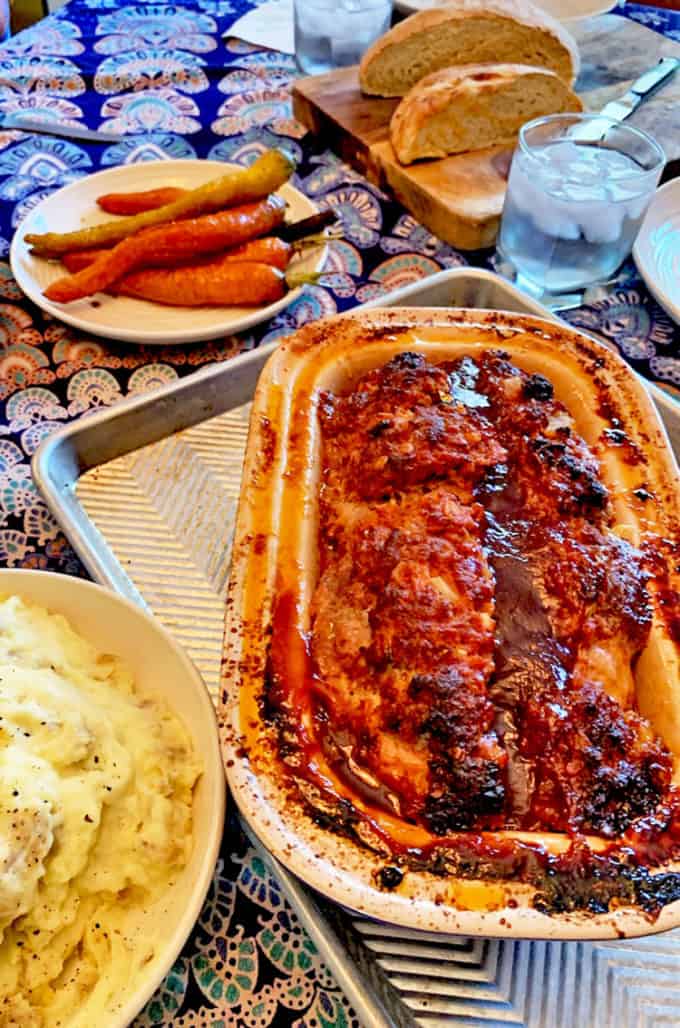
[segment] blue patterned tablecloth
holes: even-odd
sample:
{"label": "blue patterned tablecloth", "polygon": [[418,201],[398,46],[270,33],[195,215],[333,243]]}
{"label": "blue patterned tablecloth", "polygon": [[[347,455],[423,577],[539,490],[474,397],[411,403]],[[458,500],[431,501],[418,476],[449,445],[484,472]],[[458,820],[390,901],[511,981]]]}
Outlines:
{"label": "blue patterned tablecloth", "polygon": [[[6,261],[0,264],[0,564],[84,575],[83,569],[45,507],[31,479],[29,460],[44,436],[85,413],[192,372],[196,368],[290,332],[307,321],[341,310],[446,267],[464,265],[469,259],[436,239],[398,206],[329,153],[316,150],[291,115],[288,89],[295,70],[292,57],[256,48],[228,36],[229,25],[253,5],[247,0],[183,0],[181,6],[131,0],[72,0],[64,9],[0,47],[0,115],[17,111],[119,132],[121,141],[103,148],[15,132],[0,132],[0,258],[6,258],[12,233],[24,215],[48,193],[102,167],[161,158],[204,157],[246,163],[271,144],[287,148],[298,161],[297,183],[308,195],[338,211],[344,226],[344,240],[332,242],[327,274],[277,318],[248,335],[195,346],[141,349],[88,338],[42,315],[17,289]],[[230,821],[213,887],[196,931],[161,990],[136,1022],[140,1025],[342,1028],[358,1022],[255,853]],[[616,289],[603,301],[570,313],[572,323],[593,329],[612,342],[639,371],[680,396],[680,332],[649,296],[630,264],[623,269]],[[680,41],[680,13],[628,5],[619,12]]]}

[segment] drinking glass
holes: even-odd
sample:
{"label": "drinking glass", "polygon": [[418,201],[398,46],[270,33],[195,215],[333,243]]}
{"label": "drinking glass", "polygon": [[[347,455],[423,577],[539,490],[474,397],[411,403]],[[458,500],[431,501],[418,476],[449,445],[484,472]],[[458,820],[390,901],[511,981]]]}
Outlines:
{"label": "drinking glass", "polygon": [[294,0],[295,53],[298,66],[305,74],[320,74],[336,68],[356,64],[369,46],[390,27],[393,0]]}
{"label": "drinking glass", "polygon": [[639,228],[660,177],[666,157],[660,145],[646,132],[598,115],[562,114],[535,119],[522,127],[511,165],[497,249],[502,261],[509,262],[520,280],[524,278],[535,291],[559,294],[578,290],[610,278],[630,253]]}

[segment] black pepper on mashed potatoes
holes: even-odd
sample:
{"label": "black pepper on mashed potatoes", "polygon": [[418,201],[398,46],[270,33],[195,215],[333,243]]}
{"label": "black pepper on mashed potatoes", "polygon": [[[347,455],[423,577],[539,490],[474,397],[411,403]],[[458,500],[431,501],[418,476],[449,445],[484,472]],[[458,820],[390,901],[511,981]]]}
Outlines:
{"label": "black pepper on mashed potatoes", "polygon": [[190,857],[192,842],[192,792],[200,771],[184,726],[159,702],[136,694],[131,674],[118,658],[100,652],[74,632],[64,618],[14,597],[0,598],[0,1027],[63,1028],[103,1026],[112,995],[127,993],[140,969],[153,957],[158,940],[130,929],[136,915],[160,896]]}

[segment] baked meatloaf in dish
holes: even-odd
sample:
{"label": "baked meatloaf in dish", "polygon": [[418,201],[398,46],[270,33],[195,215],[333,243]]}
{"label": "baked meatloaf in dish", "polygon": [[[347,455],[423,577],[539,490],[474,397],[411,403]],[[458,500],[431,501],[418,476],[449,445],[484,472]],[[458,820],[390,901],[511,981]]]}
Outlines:
{"label": "baked meatloaf in dish", "polygon": [[540,319],[493,312],[392,310],[332,319],[308,326],[281,345],[263,371],[253,407],[229,591],[222,710],[225,756],[232,792],[252,827],[274,855],[311,885],[354,910],[391,922],[437,931],[554,938],[623,937],[680,924],[680,750],[678,472],[660,423],[644,388],[624,363],[604,346]]}

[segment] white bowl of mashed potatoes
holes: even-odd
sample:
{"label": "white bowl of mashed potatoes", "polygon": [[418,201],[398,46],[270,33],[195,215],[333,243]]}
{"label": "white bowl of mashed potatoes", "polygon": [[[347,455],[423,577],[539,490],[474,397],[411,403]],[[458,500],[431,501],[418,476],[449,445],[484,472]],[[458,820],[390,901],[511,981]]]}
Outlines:
{"label": "white bowl of mashed potatoes", "polygon": [[198,673],[184,652],[155,620],[133,604],[92,583],[61,575],[31,571],[0,570],[0,1025],[15,1028],[124,1028],[148,1001],[176,959],[199,914],[213,874],[223,831],[225,787],[213,704]]}

